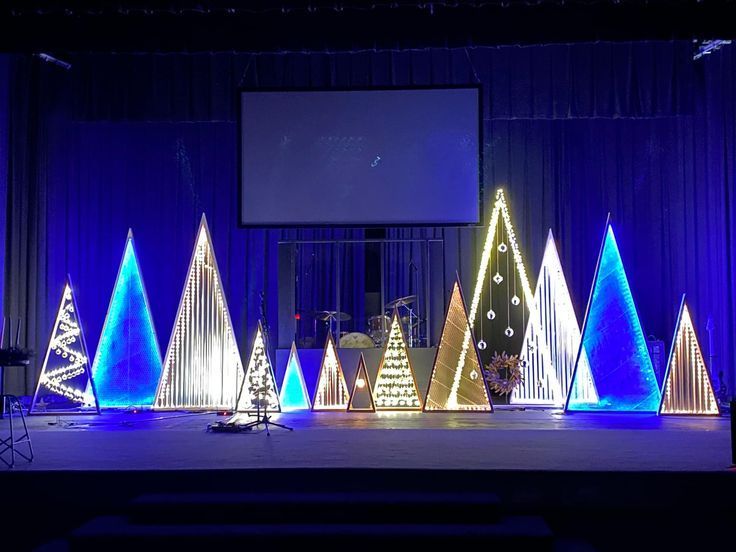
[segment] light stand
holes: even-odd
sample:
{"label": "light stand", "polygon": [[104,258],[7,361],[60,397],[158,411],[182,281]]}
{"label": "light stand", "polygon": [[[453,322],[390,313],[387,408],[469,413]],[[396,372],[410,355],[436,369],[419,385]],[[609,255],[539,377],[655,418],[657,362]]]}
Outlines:
{"label": "light stand", "polygon": [[[270,436],[269,426],[271,425],[290,431],[294,431],[291,427],[271,421],[271,416],[267,414],[268,401],[260,398],[261,394],[265,394],[269,391],[266,387],[262,387],[257,390],[258,398],[256,402],[257,410],[255,416],[256,416],[256,420],[241,425],[239,430],[246,431],[254,429],[261,425],[264,425],[267,436]],[[261,415],[261,404],[264,404],[263,412]]]}

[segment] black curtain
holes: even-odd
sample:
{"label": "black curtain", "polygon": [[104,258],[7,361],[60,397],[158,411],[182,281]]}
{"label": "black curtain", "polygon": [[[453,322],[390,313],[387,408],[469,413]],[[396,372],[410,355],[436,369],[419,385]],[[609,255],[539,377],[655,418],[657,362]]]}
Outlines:
{"label": "black curtain", "polygon": [[[12,62],[5,312],[26,319],[24,338],[43,356],[65,272],[73,274],[91,355],[99,335],[127,229],[133,226],[162,350],[167,344],[199,216],[206,211],[243,356],[259,312],[259,292],[265,291],[271,320],[276,316],[276,249],[279,239],[361,237],[361,232],[337,230],[245,230],[236,228],[236,86],[367,86],[481,83],[483,89],[485,209],[498,185],[506,188],[528,272],[535,278],[549,227],[554,230],[579,317],[582,321],[606,215],[610,211],[645,333],[670,340],[680,294],[687,292],[705,351],[709,355],[706,321],[713,319],[714,370],[725,370],[733,388],[736,317],[734,289],[734,195],[736,58],[729,47],[695,63],[688,41],[337,53],[77,55],[69,73],[22,56]],[[445,240],[445,280],[449,286],[458,269],[467,295],[471,294],[483,228],[390,230],[389,237],[439,237]],[[407,256],[416,255],[408,246],[390,249],[390,265],[397,267],[388,283],[392,297],[411,292]],[[319,303],[323,276],[317,271],[299,292]],[[362,267],[353,264],[352,288],[344,301],[360,303]],[[39,361],[25,381],[11,381],[16,391],[31,391],[40,365]]]}

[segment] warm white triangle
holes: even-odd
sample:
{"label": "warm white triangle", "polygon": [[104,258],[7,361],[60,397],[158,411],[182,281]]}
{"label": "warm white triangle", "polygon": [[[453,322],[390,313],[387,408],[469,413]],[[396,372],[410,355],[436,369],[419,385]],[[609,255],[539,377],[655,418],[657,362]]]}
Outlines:
{"label": "warm white triangle", "polygon": [[349,399],[349,393],[339,358],[337,354],[333,338],[330,333],[326,342],[319,374],[312,409],[313,411],[328,410],[347,410]]}
{"label": "warm white triangle", "polygon": [[236,397],[244,375],[240,356],[205,216],[203,214],[200,225],[188,272],[168,346],[154,404],[155,410],[232,410],[236,404]]}
{"label": "warm white triangle", "polygon": [[272,365],[269,358],[264,338],[262,326],[259,321],[244,380],[240,392],[236,408],[237,412],[252,412],[262,410],[281,412],[280,403],[275,381]]}
{"label": "warm white triangle", "polygon": [[94,409],[99,413],[99,406],[93,383],[90,365],[83,331],[76,302],[69,278],[64,287],[61,300],[33,399],[31,403],[30,412],[71,412]]}
{"label": "warm white triangle", "polygon": [[720,413],[707,369],[688,308],[683,297],[677,326],[669,357],[667,372],[665,378],[659,414],[717,415]]}
{"label": "warm white triangle", "polygon": [[392,319],[388,338],[384,349],[373,392],[376,410],[419,410],[422,406],[417,387],[397,309],[395,309]]}
{"label": "warm white triangle", "polygon": [[[580,330],[553,235],[550,229],[534,295],[532,312],[536,312],[536,318],[528,321],[520,355],[523,365],[523,382],[510,394],[510,403],[526,405],[564,406],[574,370],[581,337]],[[587,358],[583,357],[580,364],[579,393],[597,402],[597,396],[587,363]],[[549,362],[554,368],[555,380],[551,379],[546,368]]]}
{"label": "warm white triangle", "polygon": [[[542,331],[538,324],[539,317],[519,246],[517,241],[503,190],[499,189],[496,192],[495,200],[484,244],[468,318],[472,329],[476,320],[483,290],[491,261],[491,256],[495,250],[493,246],[497,230],[500,224],[504,224],[517,274],[522,286],[522,291],[525,303],[529,310],[529,319],[531,324],[535,325],[535,332],[541,335]],[[540,341],[539,346],[542,352],[541,363],[543,378],[556,397],[562,395],[561,388],[544,341]]]}

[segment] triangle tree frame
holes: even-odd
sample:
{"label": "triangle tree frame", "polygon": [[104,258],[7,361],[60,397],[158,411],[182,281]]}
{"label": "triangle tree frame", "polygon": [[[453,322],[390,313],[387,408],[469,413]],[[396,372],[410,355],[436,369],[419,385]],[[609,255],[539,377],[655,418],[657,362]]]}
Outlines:
{"label": "triangle tree frame", "polygon": [[[69,414],[100,414],[100,407],[93,378],[82,324],[70,276],[67,275],[58,308],[54,324],[52,328],[44,360],[28,414],[52,414],[56,415]],[[40,412],[37,411],[37,403],[43,380],[46,375],[50,355],[62,321],[63,310],[67,301],[74,313],[79,329],[79,344],[84,357],[83,369],[87,377],[87,382],[84,390],[79,392],[83,395],[91,394],[94,401],[94,409],[81,406],[76,409],[53,410]],[[74,398],[66,397],[71,401],[75,401]],[[51,394],[60,394],[49,390]],[[63,349],[63,343],[58,347]]]}
{"label": "triangle tree frame", "polygon": [[[712,416],[720,416],[721,412],[714,390],[711,377],[703,355],[686,300],[685,294],[683,294],[681,300],[662,387],[661,397],[658,414],[663,415]],[[669,407],[668,394],[672,393],[671,380],[673,363],[678,361],[677,348],[679,343],[686,338],[688,339],[688,354],[680,361],[685,364],[678,367],[691,372],[697,370],[698,374],[697,379],[702,378],[702,372],[706,376],[700,383],[700,387],[690,391],[699,396],[694,400],[703,404],[712,403],[712,407],[707,407],[699,410],[695,408],[681,409]],[[688,401],[693,396],[685,398],[680,396],[680,400]],[[697,366],[692,366],[693,360]],[[689,331],[690,335],[683,335]]]}
{"label": "triangle tree frame", "polygon": [[[215,253],[214,246],[204,212],[201,218],[180,299],[164,361],[154,401],[153,410],[161,411],[172,410],[194,410],[198,411],[233,410],[237,403],[237,393],[241,386],[244,371],[240,354]],[[224,355],[231,355],[232,359],[223,358],[220,362],[221,378],[220,400],[215,404],[214,398],[209,390],[195,389],[195,383],[213,374],[214,368],[198,366],[180,366],[180,357],[186,357],[189,361],[197,349],[190,341],[182,344],[181,335],[187,335],[186,332],[194,332],[194,328],[183,327],[185,310],[193,303],[186,293],[195,280],[193,271],[200,256],[204,257],[208,249],[211,257],[211,270],[213,275],[212,288],[213,300],[219,308],[222,320],[208,320],[216,326],[218,322],[224,324],[218,333],[222,338],[219,343],[197,344],[206,349],[220,347]],[[194,380],[187,381],[187,390],[177,383],[177,389],[172,391],[171,384],[174,374],[193,378],[188,372],[194,369],[201,371]],[[182,354],[181,347],[189,349]],[[226,385],[230,387],[230,391],[226,391]],[[232,382],[225,382],[232,377]],[[177,396],[173,397],[175,391]]]}
{"label": "triangle tree frame", "polygon": [[[468,317],[471,330],[473,329],[480,305],[481,296],[488,274],[495,237],[500,218],[505,227],[510,247],[518,276],[521,283],[525,303],[529,311],[529,322],[535,325],[535,330],[541,334],[541,328],[538,323],[539,317],[531,288],[511,219],[508,206],[503,189],[498,188],[496,192],[494,204],[483,248]],[[554,368],[551,363],[546,344],[543,344],[542,356],[545,360],[543,362],[543,372],[550,385],[553,394],[560,396],[562,392]],[[464,348],[469,345],[464,344]]]}
{"label": "triangle tree frame", "polygon": [[[494,409],[489,389],[483,373],[483,366],[474,336],[471,330],[459,276],[457,273],[453,289],[447,308],[446,314],[429,381],[424,406],[424,412],[465,412],[492,413]],[[444,345],[448,343],[445,339],[446,331],[452,314],[453,300],[458,296],[466,325],[461,343],[457,347],[460,351],[457,364],[454,369],[453,384],[446,400],[442,404],[432,397],[433,385],[443,385],[435,381]],[[485,398],[484,404],[471,407],[460,407],[457,398],[462,381],[462,373],[466,357],[469,351],[471,341],[473,353],[478,364],[479,377]]]}

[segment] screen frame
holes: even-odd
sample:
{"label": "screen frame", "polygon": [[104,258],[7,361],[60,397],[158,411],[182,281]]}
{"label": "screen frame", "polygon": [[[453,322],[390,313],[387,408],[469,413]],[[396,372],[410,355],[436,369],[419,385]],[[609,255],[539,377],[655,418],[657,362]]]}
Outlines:
{"label": "screen frame", "polygon": [[[484,226],[484,185],[483,94],[482,83],[471,83],[469,84],[385,86],[329,87],[266,87],[241,86],[237,87],[236,105],[237,127],[237,192],[238,228],[252,229],[297,228],[413,228],[468,228]],[[366,224],[356,223],[298,223],[292,224],[274,223],[264,224],[247,223],[243,221],[243,157],[242,146],[243,124],[242,102],[244,93],[325,92],[407,91],[426,90],[457,90],[459,89],[475,90],[477,95],[477,108],[478,116],[477,127],[478,149],[478,218],[477,222],[459,223],[395,223],[391,224],[377,223]]]}

